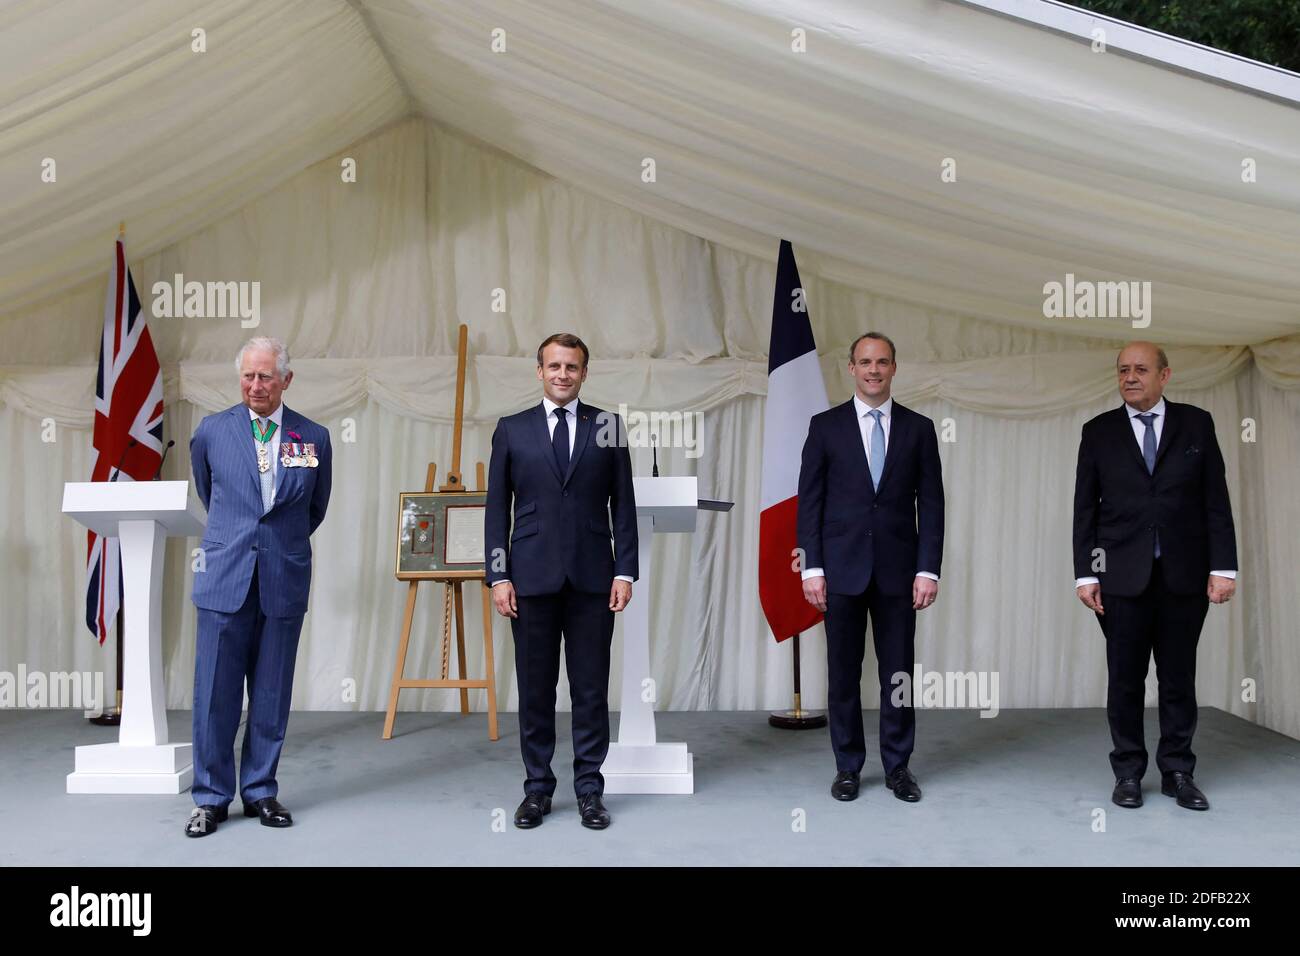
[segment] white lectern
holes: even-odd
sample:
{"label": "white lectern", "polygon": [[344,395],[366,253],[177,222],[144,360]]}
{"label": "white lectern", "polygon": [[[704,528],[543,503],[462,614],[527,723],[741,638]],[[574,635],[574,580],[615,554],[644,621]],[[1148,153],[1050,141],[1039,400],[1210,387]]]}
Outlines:
{"label": "white lectern", "polygon": [[731,504],[700,501],[696,477],[638,477],[634,479],[639,542],[639,575],[633,599],[623,613],[623,667],[618,740],[611,744],[601,771],[605,779],[605,792],[613,794],[693,794],[693,757],[685,743],[658,742],[656,736],[649,650],[650,610],[656,598],[650,571],[653,534],[691,532],[695,531],[698,509],[727,510]]}
{"label": "white lectern", "polygon": [[123,701],[118,743],[77,746],[75,753],[75,771],[67,776],[67,793],[179,794],[191,786],[193,773],[191,743],[169,743],[164,704],[161,615],[165,539],[169,536],[186,537],[202,534],[205,524],[203,514],[186,481],[66,483],[62,511],[100,535],[120,539],[125,631],[123,649]]}

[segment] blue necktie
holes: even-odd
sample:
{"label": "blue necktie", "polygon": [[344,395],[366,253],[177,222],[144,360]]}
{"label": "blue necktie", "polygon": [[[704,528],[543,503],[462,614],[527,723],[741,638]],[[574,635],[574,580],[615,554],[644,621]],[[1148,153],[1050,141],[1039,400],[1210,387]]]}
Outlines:
{"label": "blue necktie", "polygon": [[868,414],[875,421],[869,440],[869,467],[874,489],[878,490],[885,457],[885,441],[884,437],[881,412],[877,409],[872,409]]}
{"label": "blue necktie", "polygon": [[[1157,441],[1153,424],[1157,416],[1153,413],[1144,413],[1136,416],[1145,426],[1142,445],[1143,449],[1143,456],[1149,475],[1154,473],[1157,451]],[[1159,558],[1161,554],[1157,533],[1154,544],[1154,556]]]}
{"label": "blue necktie", "polygon": [[1135,416],[1141,421],[1145,427],[1142,446],[1143,450],[1143,455],[1149,474],[1153,474],[1155,466],[1157,447],[1157,441],[1153,425],[1156,415],[1152,413],[1146,413]]}
{"label": "blue necktie", "polygon": [[556,424],[552,434],[553,450],[562,480],[566,477],[570,459],[569,438],[569,428],[565,409],[557,407],[553,413],[556,417]]}

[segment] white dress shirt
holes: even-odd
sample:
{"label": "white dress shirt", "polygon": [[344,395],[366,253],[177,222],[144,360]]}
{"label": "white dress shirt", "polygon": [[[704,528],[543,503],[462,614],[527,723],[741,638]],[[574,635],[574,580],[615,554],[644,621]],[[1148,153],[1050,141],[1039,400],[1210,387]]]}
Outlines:
{"label": "white dress shirt", "polygon": [[[572,460],[576,437],[577,409],[579,402],[577,398],[561,407],[548,398],[544,397],[542,403],[548,426],[548,432],[553,442],[555,429],[558,423],[558,417],[554,413],[557,408],[562,408],[567,418],[570,460]],[[615,579],[632,583],[632,577],[627,575],[615,575]],[[507,583],[509,579],[500,579],[493,583],[493,587],[503,583]]]}
{"label": "white dress shirt", "polygon": [[[270,473],[273,487],[276,481],[279,465],[279,451],[284,407],[282,401],[271,415],[261,416],[250,408],[250,422],[256,422],[260,417],[264,417],[270,422],[274,422],[276,427],[272,436],[266,443],[271,465]],[[256,438],[252,428],[250,426],[250,434],[255,448],[262,444]]]}
{"label": "white dress shirt", "polygon": [[[1166,403],[1163,397],[1145,413],[1126,403],[1125,408],[1129,415],[1133,432],[1140,452],[1143,448],[1146,426],[1138,416],[1150,413],[1156,416],[1152,423],[1157,449],[1161,440],[1167,409]],[[1076,578],[1076,588],[1087,585],[1100,583],[1098,578],[1094,576]],[[1235,570],[1210,571],[1212,575],[1235,580],[1237,574]]]}
{"label": "white dress shirt", "polygon": [[[874,410],[855,392],[852,399],[857,417],[860,434],[869,468],[871,464],[871,433],[877,425],[876,420],[869,414]],[[881,412],[880,426],[883,432],[883,443],[887,457],[892,418],[893,400],[891,396],[875,409]],[[814,568],[801,571],[801,579],[805,580],[815,577],[824,577],[824,568]],[[926,571],[918,571],[916,575],[936,581],[940,580],[936,574]],[[883,461],[880,467],[883,475]]]}
{"label": "white dress shirt", "polygon": [[566,416],[568,426],[569,448],[569,456],[572,460],[576,437],[576,426],[577,416],[576,412],[579,402],[577,398],[561,407],[547,397],[543,397],[543,406],[548,426],[548,433],[553,440],[555,429],[558,423],[558,418],[554,413],[556,409],[562,407]]}

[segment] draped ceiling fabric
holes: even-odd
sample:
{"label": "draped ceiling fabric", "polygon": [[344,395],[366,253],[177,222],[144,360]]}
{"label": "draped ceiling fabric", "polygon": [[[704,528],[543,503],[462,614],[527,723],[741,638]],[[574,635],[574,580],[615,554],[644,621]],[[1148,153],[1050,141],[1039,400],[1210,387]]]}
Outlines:
{"label": "draped ceiling fabric", "polygon": [[[1176,373],[1169,395],[1210,409],[1224,447],[1243,557],[1239,597],[1208,616],[1198,680],[1202,701],[1299,738],[1300,498],[1291,486],[1300,467],[1300,130],[1295,109],[951,3],[744,0],[641,4],[344,0],[61,2],[0,8],[0,406],[0,442],[9,450],[2,550],[0,670],[111,669],[81,623],[85,535],[58,514],[62,482],[88,477],[93,380],[107,266],[118,219],[127,220],[130,266],[146,305],[158,280],[260,282],[260,325],[253,331],[231,318],[149,318],[164,373],[173,478],[189,477],[185,442],[201,415],[239,400],[231,358],[250,333],[288,340],[297,372],[286,401],[330,427],[337,443],[335,497],[322,530],[293,706],[314,709],[383,708],[396,647],[404,588],[391,578],[396,492],[421,486],[426,461],[449,462],[456,325],[471,329],[463,468],[487,457],[493,420],[536,400],[535,344],[558,327],[578,331],[594,350],[584,397],[599,405],[702,413],[701,457],[666,451],[668,473],[698,473],[705,492],[738,501],[730,515],[703,517],[697,534],[657,540],[653,565],[662,595],[652,656],[664,708],[774,708],[790,702],[789,654],[768,635],[756,600],[757,489],[777,238],[795,242],[832,401],[848,397],[844,349],[866,327],[887,331],[899,345],[898,397],[951,428],[942,445],[950,527],[939,603],[921,617],[918,657],[927,669],[999,671],[1002,707],[1104,705],[1104,648],[1095,622],[1073,597],[1069,553],[1070,496],[1079,425],[1114,404],[1114,347],[1137,334],[1166,344]],[[1151,327],[1135,331],[1126,319],[1045,318],[1043,284],[1076,278],[1152,282]],[[169,706],[189,707],[194,641],[186,542],[170,543],[164,606]],[[411,674],[434,668],[437,595],[426,587]],[[819,628],[805,644],[804,701],[825,701],[825,661]],[[509,628],[497,621],[500,700],[515,705]],[[404,707],[451,710],[455,694],[407,692]],[[471,667],[482,667],[477,600],[468,601]],[[791,51],[792,29],[806,29],[807,52]],[[57,161],[56,181],[41,180],[44,158]],[[636,448],[636,472],[649,473],[648,450]],[[940,179],[943,160],[955,160],[956,182]],[[205,30],[206,52],[190,49],[196,28]]]}

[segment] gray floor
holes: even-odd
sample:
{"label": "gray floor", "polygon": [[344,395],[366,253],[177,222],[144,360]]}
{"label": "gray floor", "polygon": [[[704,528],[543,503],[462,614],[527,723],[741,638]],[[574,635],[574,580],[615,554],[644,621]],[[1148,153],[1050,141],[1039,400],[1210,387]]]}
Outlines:
{"label": "gray floor", "polygon": [[[90,726],[68,711],[0,711],[0,865],[554,865],[800,865],[997,864],[1030,865],[1295,865],[1300,862],[1300,743],[1219,711],[1203,709],[1197,738],[1198,779],[1213,804],[1209,813],[1186,812],[1161,795],[1154,766],[1145,780],[1146,807],[1125,811],[1110,804],[1106,722],[1100,710],[1008,711],[984,721],[971,711],[928,711],[918,717],[920,747],[911,764],[926,793],[916,806],[899,802],[884,788],[878,764],[869,763],[860,800],[840,805],[827,794],[834,769],[826,730],[797,733],[773,730],[759,713],[660,713],[659,739],[688,741],[695,758],[695,796],[608,796],[614,825],[602,833],[581,828],[572,797],[567,715],[560,715],[561,742],[554,765],[561,780],[553,813],[538,831],[518,831],[507,823],[522,793],[516,717],[502,714],[502,740],[488,742],[484,715],[402,713],[394,740],[381,742],[382,714],[293,713],[279,775],[282,799],[296,815],[295,827],[277,832],[238,815],[207,839],[187,840],[181,830],[192,803],[189,796],[72,796],[63,792],[75,745],[113,740],[115,731]],[[169,713],[172,739],[189,740],[189,712]],[[1105,832],[1094,832],[1094,808],[1105,809]],[[1148,734],[1154,733],[1155,714],[1148,711]]]}

